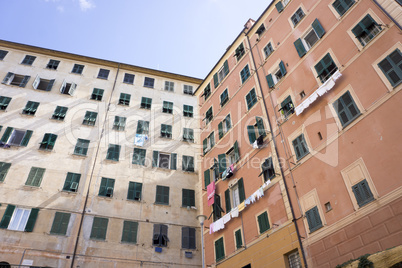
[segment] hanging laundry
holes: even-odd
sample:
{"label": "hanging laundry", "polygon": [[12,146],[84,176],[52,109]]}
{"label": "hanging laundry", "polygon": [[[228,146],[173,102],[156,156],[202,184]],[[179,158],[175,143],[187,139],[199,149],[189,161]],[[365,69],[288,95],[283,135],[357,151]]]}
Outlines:
{"label": "hanging laundry", "polygon": [[258,149],[258,143],[256,139],[253,144],[252,143],[252,147],[255,149]]}
{"label": "hanging laundry", "polygon": [[251,204],[251,197],[250,197],[246,199],[245,202],[245,206],[247,206]]}
{"label": "hanging laundry", "polygon": [[134,142],[134,145],[138,146],[143,147],[145,143],[148,140],[148,136],[144,134],[136,134]]}
{"label": "hanging laundry", "polygon": [[213,180],[207,187],[208,206],[212,206],[210,205],[214,204],[215,189],[216,189],[215,183]]}
{"label": "hanging laundry", "polygon": [[231,217],[234,218],[238,217],[239,214],[238,207],[234,207],[236,208],[233,208],[231,212],[229,213],[231,213]]}
{"label": "hanging laundry", "polygon": [[243,201],[240,205],[239,203],[238,210],[240,213],[243,209],[244,211],[245,206],[245,202]]}
{"label": "hanging laundry", "polygon": [[214,226],[213,228],[214,224],[213,222],[210,223],[209,234],[212,234],[214,232],[213,230]]}
{"label": "hanging laundry", "polygon": [[214,222],[214,224],[213,231],[216,232],[222,229],[224,229],[224,227],[223,218],[220,218],[220,219]]}
{"label": "hanging laundry", "polygon": [[224,215],[222,219],[223,219],[223,223],[225,224],[230,221],[231,217],[230,218],[230,213],[226,213],[228,214]]}

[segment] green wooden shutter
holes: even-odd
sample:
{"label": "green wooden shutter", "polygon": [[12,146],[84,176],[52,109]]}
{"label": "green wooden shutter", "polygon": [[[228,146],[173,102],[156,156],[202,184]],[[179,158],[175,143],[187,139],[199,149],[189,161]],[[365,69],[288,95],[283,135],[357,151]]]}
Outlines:
{"label": "green wooden shutter", "polygon": [[14,129],[15,128],[9,127],[7,127],[1,139],[1,142],[6,143],[7,143],[8,140]]}
{"label": "green wooden shutter", "polygon": [[248,127],[247,125],[247,130],[250,144],[253,144],[255,142],[256,138],[255,129],[254,125],[249,125]]}
{"label": "green wooden shutter", "polygon": [[383,60],[378,64],[379,67],[385,75],[393,87],[397,86],[402,80],[402,69],[401,65],[402,61],[402,54],[398,48],[391,53]]}
{"label": "green wooden shutter", "polygon": [[287,72],[284,64],[282,60],[279,64],[279,67],[282,74],[283,77]]}
{"label": "green wooden shutter", "polygon": [[263,119],[260,117],[256,117],[256,122],[259,136],[264,136],[265,138],[266,134],[265,128],[264,126]]}
{"label": "green wooden shutter", "polygon": [[221,173],[225,171],[226,169],[226,154],[220,154],[219,156],[218,154],[219,169],[219,173]]}
{"label": "green wooden shutter", "polygon": [[225,119],[225,120],[227,131],[231,128],[231,119],[230,114],[228,114]]}
{"label": "green wooden shutter", "polygon": [[39,210],[40,209],[34,208],[32,208],[27,223],[25,227],[25,231],[28,232],[32,232],[36,222]]}
{"label": "green wooden shutter", "polygon": [[374,198],[366,179],[363,180],[352,187],[352,190],[354,194],[359,207],[361,207],[369,203],[374,200]]}
{"label": "green wooden shutter", "polygon": [[138,222],[126,221],[125,221],[124,222],[123,227],[122,238],[121,240],[122,242],[135,243],[137,242]]}
{"label": "green wooden shutter", "polygon": [[295,47],[300,58],[302,58],[306,53],[305,47],[304,46],[300,38],[298,39],[294,42]]}
{"label": "green wooden shutter", "polygon": [[211,144],[211,148],[215,145],[214,132],[212,132],[209,137],[210,137]]}
{"label": "green wooden shutter", "polygon": [[266,77],[266,78],[269,88],[273,88],[275,84],[274,83],[273,79],[272,74],[268,74]]}
{"label": "green wooden shutter", "polygon": [[14,210],[15,210],[15,206],[10,204],[9,204],[6,209],[4,214],[0,223],[0,228],[7,229],[13,214]]}
{"label": "green wooden shutter", "polygon": [[1,162],[0,163],[0,182],[3,182],[11,166],[11,163]]}
{"label": "green wooden shutter", "polygon": [[27,130],[24,136],[24,137],[21,142],[20,146],[24,146],[25,147],[27,146],[32,135],[33,131],[29,130]]}
{"label": "green wooden shutter", "polygon": [[223,67],[224,65],[224,73],[226,77],[227,75],[229,72],[229,70],[228,61],[227,60],[225,61]]}
{"label": "green wooden shutter", "polygon": [[239,179],[238,183],[239,195],[240,203],[242,203],[245,199],[245,192],[243,178],[242,178],[240,179]]}
{"label": "green wooden shutter", "polygon": [[206,152],[207,146],[208,141],[207,143],[207,139],[206,137],[203,141],[203,154],[207,153]]}
{"label": "green wooden shutter", "polygon": [[210,183],[210,170],[208,169],[204,171],[204,183],[206,189],[207,187]]}
{"label": "green wooden shutter", "polygon": [[53,87],[55,80],[56,79],[51,79],[53,80],[50,80],[48,84],[46,89],[44,90],[47,91],[51,91],[52,87]]}
{"label": "green wooden shutter", "polygon": [[270,227],[269,223],[268,218],[267,212],[263,212],[265,213],[260,214],[257,218],[259,226],[260,232],[261,233],[263,233],[269,229]]}
{"label": "green wooden shutter", "polygon": [[55,234],[66,235],[67,230],[71,214],[69,213],[56,212],[55,215],[54,219],[50,232],[51,234]]}
{"label": "green wooden shutter", "polygon": [[320,39],[325,33],[325,31],[322,26],[318,20],[319,19],[315,19],[313,23],[312,24],[313,29],[314,29]]}
{"label": "green wooden shutter", "polygon": [[10,79],[14,76],[14,73],[8,72],[2,82],[4,84],[8,84],[10,83]]}
{"label": "green wooden shutter", "polygon": [[158,165],[159,155],[159,151],[153,151],[153,156],[152,167],[157,167]]}
{"label": "green wooden shutter", "polygon": [[311,209],[307,211],[306,210],[305,216],[306,216],[309,227],[310,232],[312,232],[322,227],[322,222],[320,218],[319,212],[317,206],[316,206]]}
{"label": "green wooden shutter", "polygon": [[242,240],[241,231],[240,229],[235,232],[236,245],[236,249],[238,249],[242,247]]}
{"label": "green wooden shutter", "polygon": [[240,160],[240,155],[238,143],[239,142],[235,141],[234,146],[233,144],[235,157],[234,161],[236,162]]}
{"label": "green wooden shutter", "polygon": [[172,170],[176,170],[177,168],[177,155],[176,153],[172,153],[171,156],[171,160],[170,169]]}
{"label": "green wooden shutter", "polygon": [[225,199],[226,209],[226,213],[229,213],[231,210],[230,192],[230,191],[228,188],[225,192]]}
{"label": "green wooden shutter", "polygon": [[108,223],[108,219],[106,218],[102,218],[94,217],[94,219],[90,236],[90,238],[95,239],[105,240],[106,238],[107,229]]}
{"label": "green wooden shutter", "polygon": [[222,237],[216,241],[215,242],[215,252],[216,262],[217,262],[225,258],[224,249],[224,244],[223,237]]}
{"label": "green wooden shutter", "polygon": [[223,125],[221,121],[218,125],[219,140],[220,139],[222,138],[224,134],[223,133],[223,126],[221,125]]}
{"label": "green wooden shutter", "polygon": [[19,86],[19,87],[23,87],[24,88],[28,82],[30,78],[30,76],[24,76],[24,77]]}
{"label": "green wooden shutter", "polygon": [[216,89],[219,84],[218,76],[216,72],[213,77],[214,81],[214,85]]}
{"label": "green wooden shutter", "polygon": [[279,2],[275,5],[277,10],[278,10],[279,14],[280,13],[282,12],[284,8],[282,2],[281,1]]}

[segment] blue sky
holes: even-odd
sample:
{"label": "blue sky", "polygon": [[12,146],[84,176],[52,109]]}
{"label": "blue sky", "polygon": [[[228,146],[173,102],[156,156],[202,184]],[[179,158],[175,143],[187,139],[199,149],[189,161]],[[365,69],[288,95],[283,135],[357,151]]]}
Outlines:
{"label": "blue sky", "polygon": [[241,0],[0,0],[1,10],[0,23],[2,27],[0,39],[57,50],[130,64],[204,79],[208,73],[242,29],[247,20],[251,18],[256,20],[269,4],[271,0],[251,0],[247,1]]}

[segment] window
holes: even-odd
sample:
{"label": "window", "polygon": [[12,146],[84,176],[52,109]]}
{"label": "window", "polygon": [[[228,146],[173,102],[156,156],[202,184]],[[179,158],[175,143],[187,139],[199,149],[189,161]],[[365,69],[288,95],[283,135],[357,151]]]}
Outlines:
{"label": "window", "polygon": [[163,106],[162,111],[163,113],[167,113],[172,114],[173,112],[173,102],[163,101]]}
{"label": "window", "polygon": [[215,256],[216,262],[217,262],[224,259],[225,258],[224,245],[223,237],[222,237],[215,241]]}
{"label": "window", "polygon": [[155,203],[158,204],[169,205],[169,187],[165,186],[156,185],[156,194]]}
{"label": "window", "polygon": [[10,97],[0,96],[0,110],[6,110],[11,100],[11,98]]}
{"label": "window", "polygon": [[126,121],[126,117],[115,116],[114,122],[113,124],[113,128],[114,130],[123,131],[125,130]]}
{"label": "window", "polygon": [[86,111],[86,113],[82,124],[92,126],[94,126],[96,121],[97,115],[97,113],[96,112]]}
{"label": "window", "polygon": [[214,132],[212,132],[208,137],[203,140],[203,149],[204,155],[215,145],[214,136]]}
{"label": "window", "polygon": [[226,60],[221,68],[220,68],[218,72],[214,74],[213,78],[214,80],[214,85],[216,89],[219,85],[227,75],[228,75],[229,71],[228,61]]}
{"label": "window", "polygon": [[191,207],[195,206],[195,192],[194,190],[186,189],[182,189],[182,207]]}
{"label": "window", "polygon": [[131,84],[135,83],[134,82],[135,75],[126,73],[125,74],[124,78],[123,83]]}
{"label": "window", "polygon": [[36,56],[26,55],[22,62],[21,63],[21,64],[28,65],[32,65],[34,61],[36,58]]}
{"label": "window", "polygon": [[165,91],[169,91],[173,92],[174,90],[174,82],[166,81],[165,82]]}
{"label": "window", "polygon": [[270,158],[265,159],[261,166],[262,171],[259,175],[259,176],[263,175],[264,181],[265,182],[269,180],[274,178],[276,174],[273,166],[272,157],[268,157]]}
{"label": "window", "polygon": [[124,105],[129,106],[131,96],[130,94],[122,93],[120,95],[119,103],[120,105]]}
{"label": "window", "polygon": [[163,224],[154,224],[153,235],[152,245],[155,246],[167,246],[167,242],[169,242],[168,235],[167,237],[168,231],[168,226]]}
{"label": "window", "polygon": [[145,162],[146,150],[144,149],[138,148],[134,148],[133,154],[133,158],[132,163],[135,164],[145,166]]}
{"label": "window", "polygon": [[212,122],[213,116],[213,114],[212,105],[207,111],[205,115],[205,119],[204,119],[207,125],[211,120]]}
{"label": "window", "polygon": [[360,42],[362,46],[364,46],[369,42],[377,35],[381,32],[381,28],[377,22],[368,14],[352,29],[352,32],[359,41]]}
{"label": "window", "polygon": [[183,171],[194,172],[194,157],[190,156],[183,155],[182,160],[182,169]]}
{"label": "window", "polygon": [[317,206],[314,207],[310,209],[311,210],[306,211],[305,216],[307,220],[310,232],[313,232],[319,229],[319,228],[323,227],[322,222],[320,218],[319,212]]}
{"label": "window", "polygon": [[49,60],[49,61],[46,67],[47,69],[51,69],[55,70],[57,69],[60,62],[61,61],[56,60],[52,60],[53,59]]}
{"label": "window", "polygon": [[137,243],[137,242],[138,222],[128,221],[124,221],[123,226],[122,238],[121,240],[122,242],[133,243]]}
{"label": "window", "polygon": [[275,5],[279,13],[281,13],[286,5],[291,1],[289,0],[284,0],[280,1]]}
{"label": "window", "polygon": [[335,9],[339,14],[341,16],[346,13],[346,12],[355,2],[355,0],[337,0],[332,4]]}
{"label": "window", "polygon": [[232,207],[235,208],[245,200],[245,195],[243,178],[242,178],[238,180],[238,181],[235,185],[225,191],[225,195],[226,211],[227,213],[230,212]]}
{"label": "window", "polygon": [[1,142],[8,145],[18,146],[22,146],[26,147],[28,144],[31,137],[34,131],[28,130],[15,129],[11,127],[7,127],[1,139]]}
{"label": "window", "polygon": [[136,182],[135,182],[130,181],[129,184],[128,190],[127,199],[130,200],[140,201],[141,199],[142,187],[142,183]]}
{"label": "window", "polygon": [[194,130],[189,128],[183,128],[183,141],[194,142]]}
{"label": "window", "polygon": [[74,154],[77,155],[86,156],[87,154],[88,149],[90,141],[89,140],[81,139],[77,139],[77,143],[74,150]]}
{"label": "window", "polygon": [[243,56],[244,56],[245,52],[244,46],[242,42],[236,49],[235,51],[235,55],[238,62]]}
{"label": "window", "polygon": [[108,77],[110,70],[104,69],[101,68],[99,71],[97,78],[104,79],[108,79]]}
{"label": "window", "polygon": [[41,183],[45,170],[44,168],[33,167],[32,166],[26,182],[25,185],[39,187]]}
{"label": "window", "polygon": [[107,160],[118,161],[119,161],[119,158],[121,146],[119,145],[113,144],[109,144],[109,145],[106,158]]}
{"label": "window", "polygon": [[40,77],[37,75],[32,85],[34,89],[47,91],[51,91],[52,88],[54,84],[55,80],[56,79],[47,80],[49,79],[44,79]]}
{"label": "window", "polygon": [[189,85],[184,85],[183,89],[183,93],[185,94],[192,95],[193,93],[193,87]]}
{"label": "window", "polygon": [[220,104],[222,108],[225,104],[226,104],[229,99],[228,95],[228,91],[226,88],[220,96]]}
{"label": "window", "polygon": [[251,125],[247,126],[247,130],[250,143],[250,144],[254,144],[254,143],[257,139],[257,145],[261,145],[258,143],[263,141],[260,139],[266,136],[266,133],[263,121],[263,119],[259,117],[256,117],[256,123],[253,125]]}
{"label": "window", "polygon": [[401,83],[402,79],[402,54],[400,50],[396,49],[383,60],[378,64],[379,67],[382,71],[393,87],[395,87]]}
{"label": "window", "polygon": [[264,48],[263,50],[265,57],[266,58],[267,58],[271,55],[274,50],[270,41]]}
{"label": "window", "polygon": [[254,87],[246,96],[247,110],[250,110],[257,102],[257,97]]}
{"label": "window", "polygon": [[207,187],[210,183],[210,169],[208,169],[204,171],[204,188],[206,189]]}
{"label": "window", "polygon": [[342,127],[346,127],[348,125],[356,118],[361,114],[360,111],[354,101],[349,91],[348,91],[344,94],[332,104],[337,114],[342,125]]}
{"label": "window", "polygon": [[63,94],[67,94],[71,96],[72,96],[75,90],[76,90],[77,84],[73,83],[67,83],[66,80],[64,80],[60,89],[60,92]]}
{"label": "window", "polygon": [[231,118],[229,113],[224,119],[223,121],[218,124],[218,129],[219,139],[221,139],[224,135],[225,134],[231,129]]}
{"label": "window", "polygon": [[108,218],[94,217],[92,228],[90,236],[91,239],[104,240],[106,239],[107,228],[108,224]]}
{"label": "window", "polygon": [[284,64],[282,60],[279,64],[279,66],[272,74],[268,74],[266,77],[268,84],[269,88],[273,88],[284,76],[287,72]]}
{"label": "window", "polygon": [[250,72],[248,64],[241,70],[240,74],[242,83],[243,84],[250,76]]}
{"label": "window", "polygon": [[311,29],[307,31],[307,33],[302,37],[296,40],[294,43],[296,50],[297,51],[300,58],[304,56],[322,37],[325,33],[325,31],[318,20],[316,18],[312,24]]}
{"label": "window", "polygon": [[265,28],[264,24],[261,24],[259,28],[257,29],[256,34],[258,34],[259,38],[261,36],[264,31],[265,33],[266,28]]}
{"label": "window", "polygon": [[338,69],[332,58],[329,53],[327,53],[320,62],[317,63],[314,67],[317,73],[317,77],[319,77],[322,83],[323,83],[329,79]]}
{"label": "window", "polygon": [[288,96],[285,100],[281,102],[281,107],[279,111],[281,114],[283,119],[287,119],[290,115],[294,113],[294,106],[292,101],[291,96]]}
{"label": "window", "polygon": [[17,208],[13,205],[9,204],[6,209],[0,224],[0,228],[18,231],[32,232],[38,215],[39,209],[35,208],[29,209]]}
{"label": "window", "polygon": [[296,12],[291,16],[291,20],[293,23],[294,28],[301,20],[305,15],[302,9],[303,8],[298,8]]}
{"label": "window", "polygon": [[74,65],[72,71],[72,73],[78,74],[82,74],[84,66],[85,65],[75,64]]}
{"label": "window", "polygon": [[70,219],[71,215],[70,213],[56,212],[54,218],[52,226],[50,232],[50,234],[62,235],[66,235],[68,226]]}
{"label": "window", "polygon": [[10,72],[9,71],[3,80],[2,83],[8,85],[12,85],[20,87],[25,87],[30,78],[30,76],[26,76],[15,74]]}
{"label": "window", "polygon": [[266,211],[261,214],[257,216],[258,225],[260,234],[261,234],[265,232],[270,229],[270,223],[269,225],[268,215]]}
{"label": "window", "polygon": [[182,248],[185,249],[196,249],[196,233],[195,228],[189,227],[182,227]]}
{"label": "window", "polygon": [[161,137],[166,138],[172,138],[172,126],[170,125],[162,124],[161,127]]}
{"label": "window", "polygon": [[242,236],[241,229],[237,229],[239,230],[235,231],[235,239],[236,249],[242,248],[243,247],[243,243],[242,243],[243,241]]}
{"label": "window", "polygon": [[11,163],[1,162],[0,163],[0,182],[3,182],[11,166]]}
{"label": "window", "polygon": [[224,213],[224,211],[221,206],[220,196],[216,194],[215,193],[214,199],[213,210],[212,215],[213,213],[213,220],[215,221],[221,218],[222,217],[222,213]]}
{"label": "window", "polygon": [[293,146],[296,156],[297,160],[299,160],[309,153],[309,149],[305,140],[304,135],[305,134],[302,134],[292,141]]}
{"label": "window", "polygon": [[22,114],[30,115],[34,115],[36,112],[39,105],[39,103],[38,102],[28,101],[25,107],[22,111]]}
{"label": "window", "polygon": [[210,84],[209,84],[205,87],[203,95],[204,96],[204,100],[207,100],[210,95],[211,95],[211,91]]}
{"label": "window", "polygon": [[49,133],[45,133],[44,137],[41,143],[39,148],[43,150],[52,150],[55,144],[56,138],[57,140],[57,135]]}
{"label": "window", "polygon": [[296,251],[292,253],[287,255],[288,265],[289,263],[289,268],[302,268],[301,260],[300,259],[299,253],[300,252]]}
{"label": "window", "polygon": [[115,181],[114,179],[102,177],[99,191],[98,195],[100,196],[109,197],[113,197],[113,194]]}
{"label": "window", "polygon": [[5,57],[8,53],[8,51],[2,50],[0,50],[0,60],[4,60]]}
{"label": "window", "polygon": [[152,99],[151,98],[143,97],[142,98],[140,108],[147,109],[151,109],[152,101]]}
{"label": "window", "polygon": [[52,118],[53,119],[60,120],[60,121],[64,120],[64,119],[66,115],[66,113],[68,109],[67,107],[59,106],[58,105],[53,113]]}
{"label": "window", "polygon": [[183,105],[183,115],[186,117],[193,117],[193,106],[187,105]]}
{"label": "window", "polygon": [[153,78],[145,77],[144,82],[144,87],[146,87],[153,88],[154,86],[155,79]]}
{"label": "window", "polygon": [[137,129],[136,134],[142,134],[149,135],[149,121],[147,121],[139,120],[137,125]]}
{"label": "window", "polygon": [[104,91],[103,89],[95,88],[94,88],[90,99],[93,100],[101,101],[103,96]]}
{"label": "window", "polygon": [[359,207],[361,207],[373,201],[374,201],[374,197],[366,180],[366,178],[358,183],[352,186],[352,190],[354,194]]}
{"label": "window", "polygon": [[74,173],[68,172],[66,178],[63,188],[63,191],[77,192],[80,180],[81,174]]}
{"label": "window", "polygon": [[152,166],[161,168],[168,169],[176,170],[177,168],[177,154],[175,153],[170,154],[168,153],[162,153],[158,151],[153,151],[153,159]]}

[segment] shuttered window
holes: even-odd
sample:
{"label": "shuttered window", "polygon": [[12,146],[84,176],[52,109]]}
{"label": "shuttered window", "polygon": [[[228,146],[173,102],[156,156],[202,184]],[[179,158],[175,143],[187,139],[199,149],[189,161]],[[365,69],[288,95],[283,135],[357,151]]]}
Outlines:
{"label": "shuttered window", "polygon": [[165,89],[166,91],[170,91],[173,92],[174,90],[174,82],[169,81],[165,81]]}
{"label": "shuttered window", "polygon": [[0,60],[4,60],[5,57],[8,53],[8,51],[2,50],[0,50]]}
{"label": "shuttered window", "polygon": [[264,52],[265,58],[267,58],[271,55],[274,50],[270,41],[264,48],[263,50]]}
{"label": "shuttered window", "polygon": [[88,155],[87,154],[87,153],[90,141],[88,140],[82,139],[78,139],[74,150],[74,154],[84,156]]}
{"label": "shuttered window", "polygon": [[263,175],[264,179],[264,183],[265,182],[275,177],[275,172],[272,161],[272,157],[270,157],[266,159],[265,160],[261,166],[262,171],[259,176]]}
{"label": "shuttered window", "polygon": [[114,122],[113,124],[113,128],[114,130],[123,131],[125,130],[126,122],[126,117],[115,116]]}
{"label": "shuttered window", "polygon": [[170,125],[162,124],[161,127],[161,137],[168,138],[172,138],[172,126]]}
{"label": "shuttered window", "polygon": [[111,70],[103,69],[101,68],[99,71],[97,78],[104,79],[108,79],[108,78],[110,71]]}
{"label": "shuttered window", "polygon": [[3,182],[4,181],[9,169],[10,169],[11,165],[11,163],[1,162],[0,163],[0,182]]}
{"label": "shuttered window", "polygon": [[135,75],[126,73],[125,74],[124,78],[123,83],[129,84],[133,84],[134,82]]}
{"label": "shuttered window", "polygon": [[142,183],[136,182],[129,182],[128,192],[127,197],[128,200],[132,200],[139,201],[141,200],[142,190]]}
{"label": "shuttered window", "polygon": [[86,111],[86,113],[84,117],[83,123],[82,124],[86,125],[93,126],[95,125],[97,116],[97,112]]}
{"label": "shuttered window", "polygon": [[210,183],[210,170],[208,169],[204,171],[204,188],[206,189],[207,187]]}
{"label": "shuttered window", "polygon": [[229,68],[228,61],[226,60],[223,65],[219,70],[218,72],[214,74],[213,78],[214,80],[214,85],[216,89],[219,85],[228,74],[229,72]]}
{"label": "shuttered window", "polygon": [[91,239],[104,240],[106,239],[106,236],[108,224],[108,218],[94,217],[92,228],[90,236]]}
{"label": "shuttered window", "polygon": [[107,153],[106,159],[114,161],[119,161],[119,158],[121,146],[120,145],[110,144],[109,145]]}
{"label": "shuttered window", "polygon": [[379,67],[391,84],[394,87],[398,86],[402,81],[402,54],[400,50],[396,49],[383,60],[378,64]]}
{"label": "shuttered window", "polygon": [[21,64],[28,65],[32,65],[36,58],[36,56],[26,55],[21,63]]}
{"label": "shuttered window", "polygon": [[25,76],[16,74],[9,72],[8,72],[2,82],[3,84],[16,86],[24,88],[30,79],[30,76]]}
{"label": "shuttered window", "polygon": [[153,235],[153,240],[152,245],[157,246],[167,246],[167,242],[169,242],[168,233],[168,226],[163,224],[154,224]]}
{"label": "shuttered window", "polygon": [[381,28],[377,22],[368,14],[352,29],[352,32],[359,41],[363,47],[364,46],[367,45],[374,37],[380,33],[381,29]]}
{"label": "shuttered window", "polygon": [[196,232],[195,228],[189,227],[182,227],[182,248],[185,249],[196,249]]}
{"label": "shuttered window", "polygon": [[67,191],[76,192],[78,189],[79,184],[80,180],[81,174],[76,173],[68,172],[66,178],[63,188],[63,191]]}
{"label": "shuttered window", "polygon": [[226,213],[229,213],[231,210],[231,202],[230,193],[230,189],[227,189],[225,192],[225,201],[226,209]]}
{"label": "shuttered window", "polygon": [[192,95],[193,93],[193,86],[188,85],[184,85],[183,88],[183,93],[185,94]]}
{"label": "shuttered window", "polygon": [[355,2],[355,0],[335,0],[332,5],[339,14],[341,16],[346,13],[346,12]]}
{"label": "shuttered window", "polygon": [[261,234],[270,229],[270,223],[269,225],[268,215],[266,211],[261,214],[257,216],[257,218],[259,229],[260,234]]}
{"label": "shuttered window", "polygon": [[291,16],[291,20],[293,23],[294,27],[298,24],[305,15],[305,14],[301,8],[298,8],[296,12]]}
{"label": "shuttered window", "polygon": [[169,187],[165,186],[163,186],[157,185],[156,190],[156,196],[155,203],[158,204],[169,205]]}
{"label": "shuttered window", "polygon": [[26,182],[25,185],[39,187],[41,183],[45,170],[44,168],[32,167],[29,174]]}
{"label": "shuttered window", "polygon": [[6,209],[2,219],[0,223],[0,228],[18,231],[32,232],[34,228],[37,218],[40,209],[34,208],[30,209],[18,208],[13,205],[9,204]]}
{"label": "shuttered window", "polygon": [[361,207],[373,201],[374,201],[374,197],[371,191],[366,179],[365,179],[352,186],[352,190],[354,194],[359,207]]}
{"label": "shuttered window", "polygon": [[311,210],[306,211],[305,216],[307,220],[309,227],[310,232],[315,232],[313,231],[317,230],[323,226],[322,223],[317,206],[314,207],[310,209]]}
{"label": "shuttered window", "polygon": [[39,104],[39,102],[28,101],[26,105],[22,111],[22,114],[30,115],[34,115],[36,112],[38,108]]}
{"label": "shuttered window", "polygon": [[193,117],[193,106],[187,105],[183,105],[183,115],[186,117]]}
{"label": "shuttered window", "polygon": [[349,91],[348,91],[332,104],[334,105],[333,106],[338,115],[340,121],[343,127],[345,127],[348,125],[356,118],[361,114]]}
{"label": "shuttered window", "polygon": [[135,164],[145,166],[145,162],[146,150],[144,149],[138,148],[134,148],[133,154],[133,158],[132,163]]}
{"label": "shuttered window", "polygon": [[103,96],[104,91],[103,89],[95,88],[94,87],[92,94],[91,93],[91,98],[92,100],[96,100],[101,101]]}
{"label": "shuttered window", "polygon": [[85,65],[75,64],[74,65],[72,71],[72,73],[78,74],[82,74],[84,66]]}
{"label": "shuttered window", "polygon": [[215,256],[216,262],[217,262],[224,259],[225,258],[224,245],[223,237],[222,237],[215,241]]}
{"label": "shuttered window", "polygon": [[120,96],[119,100],[119,104],[122,105],[129,106],[130,102],[131,95],[126,93],[121,93]]}
{"label": "shuttered window", "polygon": [[0,141],[8,145],[21,146],[22,146],[26,147],[28,144],[31,137],[33,133],[33,131],[29,130],[18,130],[11,127],[7,127]]}
{"label": "shuttered window", "polygon": [[137,243],[138,224],[138,222],[128,221],[124,221],[123,226],[122,238],[121,240],[122,242],[131,243]]}
{"label": "shuttered window", "polygon": [[243,43],[242,43],[236,48],[235,53],[235,55],[238,62],[241,58],[242,58],[245,53],[245,51]]}
{"label": "shuttered window", "polygon": [[246,96],[247,110],[250,110],[257,102],[257,97],[254,87]]}
{"label": "shuttered window", "polygon": [[113,196],[115,180],[114,179],[102,177],[98,195],[101,196],[107,197],[111,197]]}
{"label": "shuttered window", "polygon": [[240,73],[242,84],[249,78],[251,74],[250,73],[249,67],[247,64],[241,71]]}
{"label": "shuttered window", "polygon": [[211,94],[211,90],[210,83],[205,87],[203,95],[204,96],[204,100],[207,100],[208,98]]}
{"label": "shuttered window", "polygon": [[53,113],[52,118],[53,119],[63,121],[65,117],[68,109],[67,107],[59,106],[58,105]]}
{"label": "shuttered window", "polygon": [[309,149],[305,140],[304,135],[305,134],[302,134],[292,141],[297,160],[299,160],[309,153]]}
{"label": "shuttered window", "polygon": [[183,128],[183,140],[186,141],[194,142],[194,130],[189,128]]}
{"label": "shuttered window", "polygon": [[213,116],[213,111],[211,106],[207,111],[205,115],[205,123],[208,124],[211,120],[212,122]]}
{"label": "shuttered window", "polygon": [[6,110],[6,109],[8,106],[11,100],[11,98],[10,97],[0,96],[0,110]]}
{"label": "shuttered window", "polygon": [[185,207],[194,207],[195,205],[195,191],[190,189],[182,189],[182,206]]}
{"label": "shuttered window", "polygon": [[243,244],[242,237],[241,229],[240,229],[236,231],[235,232],[235,237],[236,249],[242,248]]}
{"label": "shuttered window", "polygon": [[50,59],[47,65],[46,66],[47,69],[51,69],[55,70],[57,69],[60,62],[61,61]]}
{"label": "shuttered window", "polygon": [[154,84],[155,80],[154,78],[145,77],[144,82],[144,87],[153,88],[154,88]]}
{"label": "shuttered window", "polygon": [[320,78],[321,82],[323,83],[329,79],[338,69],[330,54],[328,52],[323,58],[322,60],[321,60],[314,66],[317,73],[317,77]]}
{"label": "shuttered window", "polygon": [[57,140],[57,135],[49,133],[45,133],[44,137],[41,143],[39,148],[43,150],[52,150],[55,144],[56,138]]}
{"label": "shuttered window", "polygon": [[136,134],[142,134],[149,135],[149,121],[147,121],[139,120],[137,126]]}
{"label": "shuttered window", "polygon": [[226,88],[220,96],[220,105],[223,106],[226,104],[229,99],[228,95],[228,91]]}
{"label": "shuttered window", "polygon": [[152,101],[152,99],[151,98],[143,97],[142,98],[140,108],[147,109],[151,109]]}
{"label": "shuttered window", "polygon": [[182,169],[183,171],[194,172],[194,157],[190,156],[183,155],[182,160]]}
{"label": "shuttered window", "polygon": [[54,218],[52,226],[50,232],[50,234],[65,235],[66,235],[71,215],[70,213],[56,212]]}
{"label": "shuttered window", "polygon": [[163,101],[163,106],[162,111],[163,113],[167,113],[172,114],[173,112],[173,102]]}

